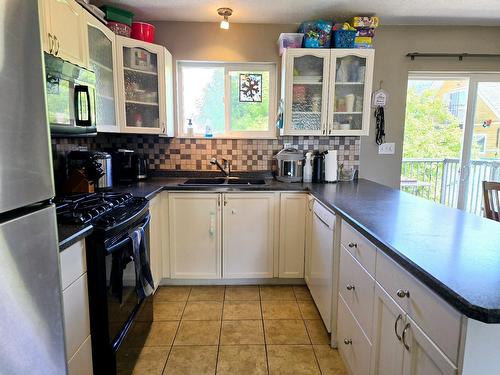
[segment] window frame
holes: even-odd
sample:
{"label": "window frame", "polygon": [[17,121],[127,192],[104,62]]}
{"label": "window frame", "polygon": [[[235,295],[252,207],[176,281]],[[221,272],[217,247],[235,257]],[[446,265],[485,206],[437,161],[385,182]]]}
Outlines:
{"label": "window frame", "polygon": [[[277,64],[268,62],[215,62],[184,60],[179,60],[176,67],[177,85],[177,114],[176,133],[178,138],[185,138],[206,139],[203,134],[195,134],[191,136],[184,132],[183,115],[183,99],[182,94],[183,88],[182,67],[217,67],[224,68],[224,98],[225,130],[223,134],[213,134],[213,137],[208,139],[277,139],[278,131],[275,126],[276,120],[277,96]],[[231,128],[231,97],[230,72],[235,71],[252,71],[252,70],[269,72],[269,111],[268,126],[267,130],[257,131],[233,131]]]}

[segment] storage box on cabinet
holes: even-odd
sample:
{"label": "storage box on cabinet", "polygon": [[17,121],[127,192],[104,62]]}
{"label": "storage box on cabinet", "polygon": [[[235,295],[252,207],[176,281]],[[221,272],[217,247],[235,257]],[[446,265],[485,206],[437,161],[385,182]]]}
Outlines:
{"label": "storage box on cabinet", "polygon": [[454,309],[411,275],[404,270],[386,255],[379,251],[376,264],[376,277],[377,281],[385,290],[420,327],[437,345],[450,359],[454,364],[458,363],[460,337],[461,337],[461,322],[462,316]]}

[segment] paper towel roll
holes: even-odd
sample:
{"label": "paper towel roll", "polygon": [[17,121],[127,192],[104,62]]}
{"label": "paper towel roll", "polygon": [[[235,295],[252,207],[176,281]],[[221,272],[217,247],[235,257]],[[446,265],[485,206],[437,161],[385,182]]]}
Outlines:
{"label": "paper towel roll", "polygon": [[335,150],[328,150],[328,153],[325,154],[325,182],[335,182],[338,180],[337,173],[338,175],[338,170],[337,151]]}

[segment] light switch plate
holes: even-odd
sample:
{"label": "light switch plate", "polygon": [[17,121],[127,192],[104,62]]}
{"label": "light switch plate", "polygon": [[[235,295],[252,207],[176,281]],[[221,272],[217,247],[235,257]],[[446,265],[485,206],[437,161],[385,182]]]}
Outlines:
{"label": "light switch plate", "polygon": [[395,152],[395,143],[384,143],[378,146],[378,154],[394,154]]}

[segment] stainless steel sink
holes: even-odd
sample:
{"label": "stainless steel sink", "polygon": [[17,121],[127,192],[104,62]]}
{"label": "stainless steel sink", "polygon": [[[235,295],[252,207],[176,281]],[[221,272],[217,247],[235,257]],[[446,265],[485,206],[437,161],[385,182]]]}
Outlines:
{"label": "stainless steel sink", "polygon": [[185,181],[182,185],[189,186],[206,186],[221,185],[242,186],[261,185],[265,185],[266,183],[265,179],[242,178],[236,178],[230,177],[232,178],[192,178]]}

